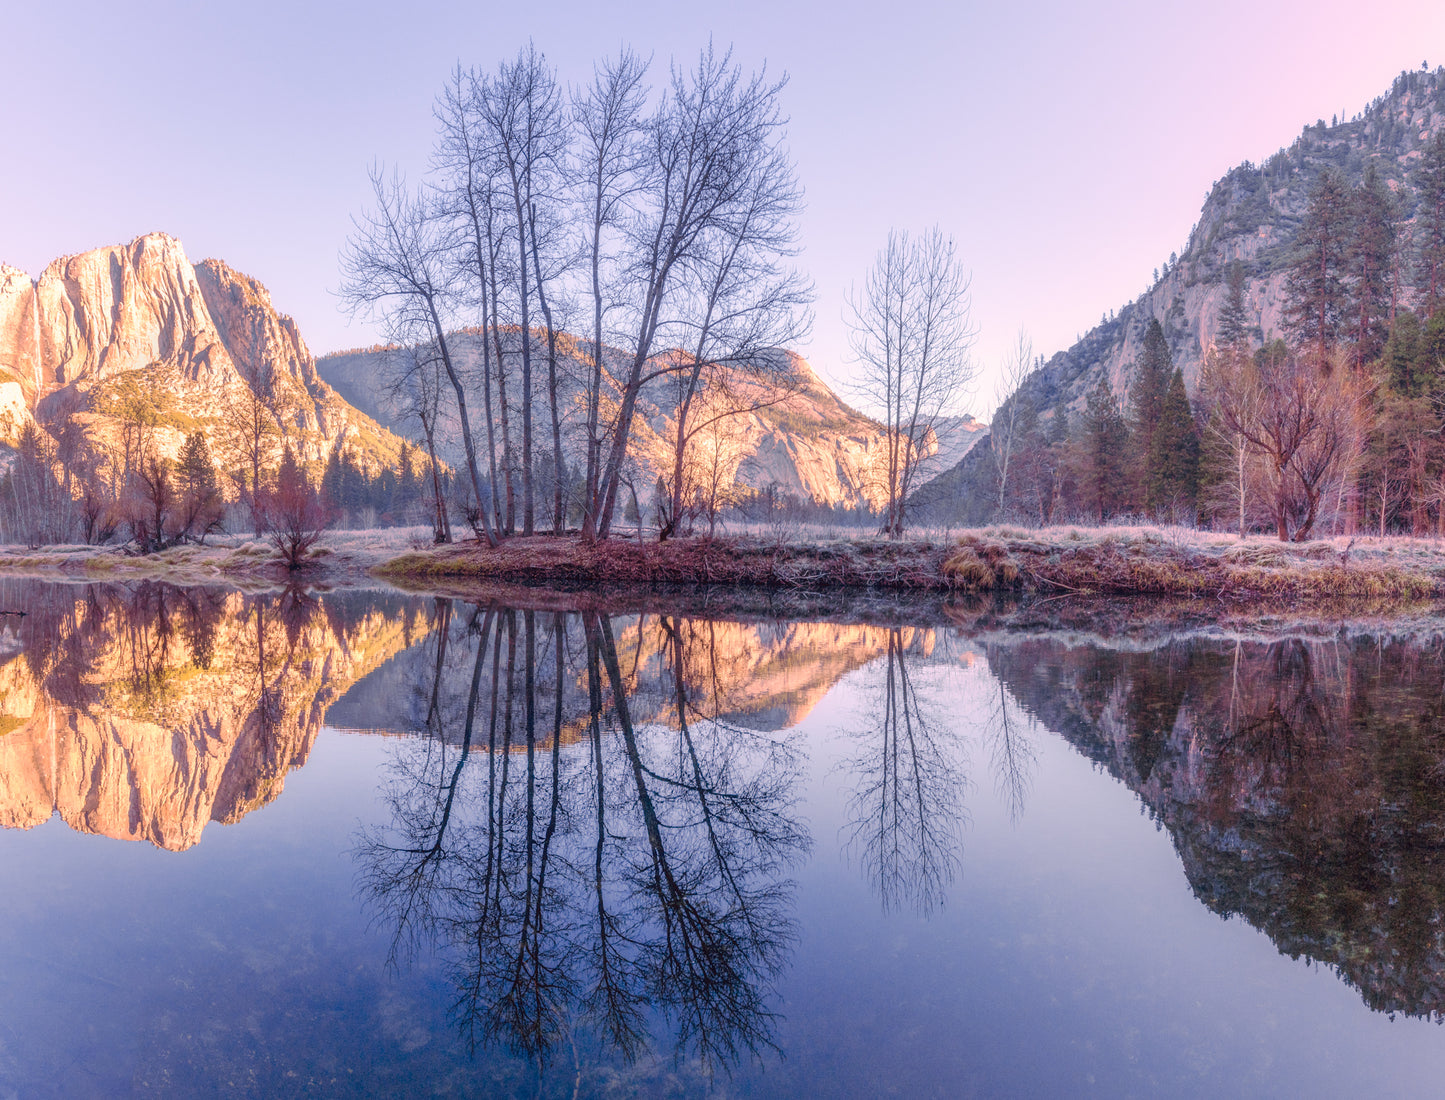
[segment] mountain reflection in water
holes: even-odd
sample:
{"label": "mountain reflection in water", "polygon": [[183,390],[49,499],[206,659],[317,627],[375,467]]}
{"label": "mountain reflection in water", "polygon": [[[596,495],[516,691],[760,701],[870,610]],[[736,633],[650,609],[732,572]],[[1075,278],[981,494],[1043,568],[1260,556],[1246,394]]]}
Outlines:
{"label": "mountain reflection in water", "polygon": [[179,588],[164,584],[67,586],[9,583],[0,586],[5,608],[25,615],[6,617],[0,652],[0,826],[29,829],[59,814],[74,830],[183,850],[197,843],[207,822],[230,823],[279,796],[288,771],[305,763],[331,703],[359,678],[408,644],[420,618],[395,599],[330,595],[321,600],[298,589],[250,595],[223,588]]}
{"label": "mountain reflection in water", "polygon": [[1438,636],[1422,640],[1358,636],[1260,641],[1190,638],[1145,651],[1066,645],[1043,638],[988,646],[989,667],[1040,721],[1133,790],[1171,836],[1196,897],[1217,913],[1241,916],[1268,934],[1283,953],[1327,964],[1358,990],[1372,1009],[1441,1019],[1445,1011],[1445,642]]}
{"label": "mountain reflection in water", "polygon": [[386,763],[347,853],[362,909],[388,945],[395,974],[426,973],[446,1002],[451,1029],[472,1057],[568,1095],[587,1066],[611,1066],[631,1088],[669,1062],[687,1088],[784,1053],[808,1019],[788,1021],[792,972],[800,951],[824,930],[797,880],[817,881],[815,847],[832,857],[874,915],[902,929],[955,921],[970,884],[971,811],[991,792],[1007,827],[1028,822],[1033,792],[1062,741],[1130,790],[1169,837],[1195,896],[1216,914],[1244,917],[1287,955],[1327,965],[1376,1011],[1441,1020],[1445,1012],[1445,650],[1442,638],[1355,634],[1234,637],[1211,629],[1137,638],[1001,629],[991,616],[916,614],[918,625],[730,620],[671,613],[534,610],[395,595],[3,582],[0,607],[27,613],[0,621],[0,825],[28,830],[58,815],[70,829],[182,851],[197,845],[208,822],[233,823],[280,798],[288,775],[307,764],[324,725],[369,734]]}

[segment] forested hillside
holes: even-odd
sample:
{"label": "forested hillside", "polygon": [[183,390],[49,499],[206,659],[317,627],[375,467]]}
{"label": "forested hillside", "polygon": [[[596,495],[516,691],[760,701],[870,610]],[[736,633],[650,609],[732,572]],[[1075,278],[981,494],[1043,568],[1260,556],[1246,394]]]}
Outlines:
{"label": "forested hillside", "polygon": [[993,418],[989,440],[955,468],[919,491],[915,504],[936,518],[978,523],[1000,518],[1046,523],[1132,515],[1274,531],[1291,538],[1351,530],[1426,531],[1442,526],[1441,396],[1445,396],[1445,320],[1438,309],[1445,279],[1445,71],[1403,73],[1385,95],[1352,119],[1319,120],[1262,164],[1242,163],[1214,184],[1185,247],[1155,270],[1152,287],[1026,376]]}

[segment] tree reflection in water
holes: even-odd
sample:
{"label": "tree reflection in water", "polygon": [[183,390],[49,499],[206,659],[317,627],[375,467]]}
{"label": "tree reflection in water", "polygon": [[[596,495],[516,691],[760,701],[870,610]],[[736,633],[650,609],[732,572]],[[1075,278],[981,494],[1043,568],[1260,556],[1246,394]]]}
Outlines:
{"label": "tree reflection in water", "polygon": [[[472,608],[460,614],[439,605],[424,711],[426,737],[401,743],[387,788],[391,823],[362,835],[358,850],[363,891],[392,933],[398,962],[419,948],[443,944],[456,994],[453,1014],[471,1046],[505,1046],[543,1069],[561,1052],[580,1062],[609,1051],[635,1060],[665,1034],[677,1058],[691,1058],[710,1072],[773,1046],[772,992],[795,938],[789,867],[806,851],[807,837],[793,813],[800,761],[789,737],[750,730],[723,720],[715,693],[703,689],[714,655],[706,629],[668,617],[638,626],[639,641],[630,654],[620,652],[610,619],[600,615]],[[656,641],[657,661],[644,661],[643,630]],[[469,675],[448,674],[465,661]]]}
{"label": "tree reflection in water", "polygon": [[876,888],[885,909],[912,908],[925,915],[942,904],[962,859],[963,798],[966,787],[961,723],[941,713],[939,697],[920,684],[915,666],[922,663],[922,652],[933,634],[895,628],[887,631],[886,654],[867,671],[877,678],[868,684],[869,703],[859,727],[850,732],[857,751],[842,765],[855,781],[846,829],[847,846]]}

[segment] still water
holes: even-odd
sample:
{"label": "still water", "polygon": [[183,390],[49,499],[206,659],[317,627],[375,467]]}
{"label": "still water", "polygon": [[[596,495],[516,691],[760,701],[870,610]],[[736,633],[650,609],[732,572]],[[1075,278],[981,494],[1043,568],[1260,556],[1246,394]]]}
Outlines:
{"label": "still water", "polygon": [[1445,1060],[1445,633],[1384,627],[1236,632],[1197,622],[1111,635],[1086,608],[1066,626],[1019,629],[983,608],[815,608],[814,621],[700,615],[666,606],[530,610],[376,593],[252,593],[162,586],[66,586],[4,582],[0,651],[0,1096],[200,1095],[803,1096],[1421,1095],[1438,1087]]}

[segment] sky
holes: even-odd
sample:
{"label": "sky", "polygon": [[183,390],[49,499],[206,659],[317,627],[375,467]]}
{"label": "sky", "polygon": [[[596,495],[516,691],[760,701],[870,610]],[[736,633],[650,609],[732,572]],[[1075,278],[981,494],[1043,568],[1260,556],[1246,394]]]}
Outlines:
{"label": "sky", "polygon": [[788,142],[807,196],[798,262],[816,284],[815,324],[802,352],[828,380],[846,389],[852,374],[843,306],[848,287],[861,279],[890,229],[943,228],[970,270],[977,376],[969,409],[982,417],[992,409],[999,365],[1023,329],[1039,354],[1050,355],[1150,286],[1153,269],[1183,247],[1211,184],[1239,161],[1264,159],[1317,119],[1356,114],[1403,70],[1445,63],[1445,5],[1436,0],[1365,3],[1216,0],[1204,3],[872,3],[757,0],[719,4],[557,2],[550,4],[468,2],[200,4],[80,0],[10,7],[0,33],[7,106],[0,113],[0,260],[36,275],[54,258],[161,230],[181,239],[192,261],[214,256],[261,280],[317,353],[373,343],[377,333],[339,311],[337,255],[368,196],[366,169],[375,160],[417,176],[426,170],[434,132],[430,106],[453,65],[492,67],[531,38],[568,82],[588,79],[593,61],[627,43],[663,67],[673,58],[687,64],[710,38],[747,66],[787,74]]}

